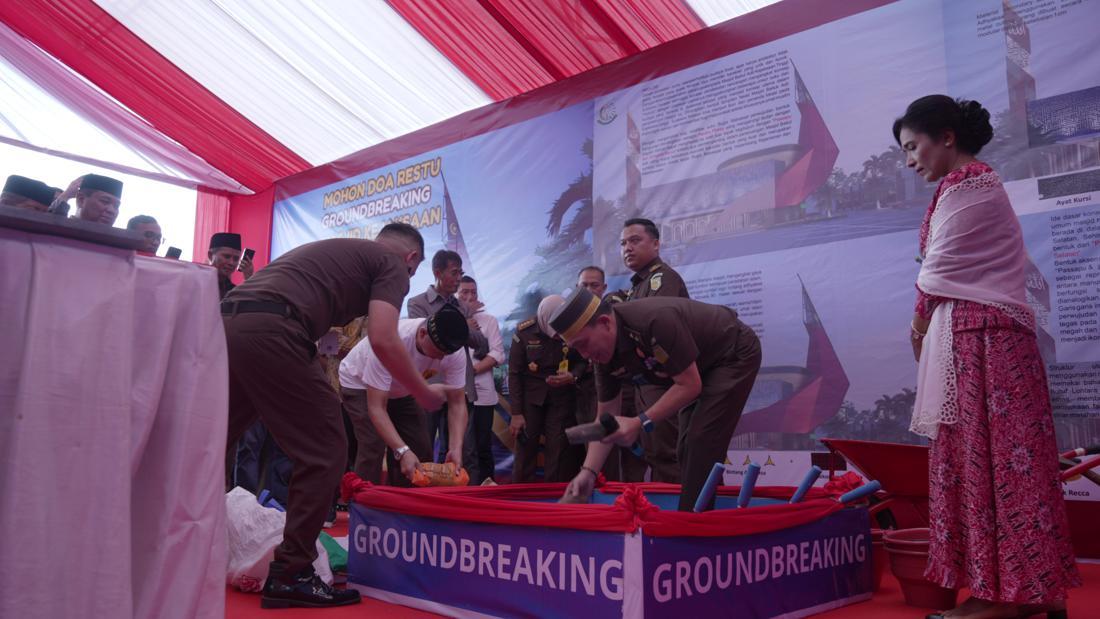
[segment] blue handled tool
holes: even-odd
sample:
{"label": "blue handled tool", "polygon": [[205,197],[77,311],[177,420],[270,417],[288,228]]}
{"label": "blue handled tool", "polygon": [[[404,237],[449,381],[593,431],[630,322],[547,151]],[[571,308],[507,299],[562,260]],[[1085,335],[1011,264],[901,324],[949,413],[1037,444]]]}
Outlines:
{"label": "blue handled tool", "polygon": [[808,491],[818,479],[822,472],[821,468],[815,465],[808,472],[797,488],[789,502],[792,504],[800,502]]}
{"label": "blue handled tool", "polygon": [[760,466],[755,463],[750,463],[746,470],[740,492],[737,501],[738,508],[744,508],[749,505],[752,495],[760,470]]}
{"label": "blue handled tool", "polygon": [[707,511],[712,502],[718,486],[722,479],[722,475],[725,469],[724,464],[719,462],[714,464],[696,500],[693,511],[696,513]]}
{"label": "blue handled tool", "polygon": [[842,503],[846,504],[863,498],[881,489],[880,481],[873,480],[842,495],[838,500]]}

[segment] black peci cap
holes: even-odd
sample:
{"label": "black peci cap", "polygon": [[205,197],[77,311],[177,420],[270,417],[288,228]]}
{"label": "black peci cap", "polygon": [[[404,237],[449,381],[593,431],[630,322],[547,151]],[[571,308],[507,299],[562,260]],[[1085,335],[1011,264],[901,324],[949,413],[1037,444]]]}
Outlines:
{"label": "black peci cap", "polygon": [[241,236],[236,233],[220,232],[212,235],[209,247],[211,250],[222,247],[226,247],[240,251],[242,246]]}
{"label": "black peci cap", "polygon": [[82,178],[80,190],[97,190],[105,192],[121,199],[123,185],[122,181],[112,178],[95,174],[87,174]]}
{"label": "black peci cap", "polygon": [[34,179],[17,175],[12,175],[7,178],[2,192],[15,194],[39,203],[49,208],[54,198],[54,192],[44,183]]}
{"label": "black peci cap", "polygon": [[601,303],[600,298],[594,295],[585,288],[577,287],[572,290],[566,298],[564,303],[551,315],[549,323],[551,328],[567,342],[571,341],[581,329],[585,327],[597,313]]}
{"label": "black peci cap", "polygon": [[440,310],[426,320],[426,326],[428,334],[434,345],[446,354],[450,354],[459,350],[465,345],[469,335],[469,326],[465,317],[459,309],[450,304],[445,304]]}

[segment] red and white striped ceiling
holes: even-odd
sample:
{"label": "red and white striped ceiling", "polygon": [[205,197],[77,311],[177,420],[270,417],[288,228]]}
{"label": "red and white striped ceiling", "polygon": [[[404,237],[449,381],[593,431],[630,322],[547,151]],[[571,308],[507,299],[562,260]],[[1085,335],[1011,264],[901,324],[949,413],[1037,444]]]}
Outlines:
{"label": "red and white striped ceiling", "polygon": [[237,192],[258,191],[276,180],[495,101],[511,97],[628,56],[771,3],[775,0],[206,0],[25,0],[0,3],[0,96],[0,141],[100,160],[166,180]]}

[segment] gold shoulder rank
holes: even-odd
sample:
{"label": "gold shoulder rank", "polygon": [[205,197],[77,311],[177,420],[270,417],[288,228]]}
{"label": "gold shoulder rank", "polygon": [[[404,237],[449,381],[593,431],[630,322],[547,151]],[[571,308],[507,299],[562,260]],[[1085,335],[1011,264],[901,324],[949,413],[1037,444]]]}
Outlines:
{"label": "gold shoulder rank", "polygon": [[532,326],[536,323],[536,319],[529,319],[517,325],[517,331],[526,329]]}

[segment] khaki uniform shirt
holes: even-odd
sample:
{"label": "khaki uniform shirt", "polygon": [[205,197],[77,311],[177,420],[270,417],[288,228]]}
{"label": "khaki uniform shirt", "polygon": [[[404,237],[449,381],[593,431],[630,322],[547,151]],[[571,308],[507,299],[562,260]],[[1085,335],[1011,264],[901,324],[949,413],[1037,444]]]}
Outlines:
{"label": "khaki uniform shirt", "polygon": [[410,286],[407,268],[400,256],[379,243],[362,239],[336,238],[307,243],[284,254],[228,293],[224,301],[269,301],[286,303],[296,310],[296,318],[304,328],[310,342],[318,340],[333,326],[344,326],[357,317],[368,315],[370,300],[380,300],[392,305],[399,311]]}
{"label": "khaki uniform shirt", "polygon": [[626,297],[626,301],[657,296],[690,298],[686,285],[679,273],[658,259],[633,275],[631,279],[632,287]]}
{"label": "khaki uniform shirt", "polygon": [[558,339],[551,338],[540,331],[536,320],[532,319],[519,324],[513,337],[509,353],[508,382],[513,414],[526,415],[528,405],[539,406],[545,404],[550,393],[565,393],[576,388],[576,384],[553,388],[547,384],[546,378],[558,372],[564,361],[568,364],[566,369],[579,380],[588,369],[588,362]]}
{"label": "khaki uniform shirt", "polygon": [[621,379],[630,380],[639,385],[653,384],[667,387],[673,383],[672,377],[681,373],[695,361],[701,375],[733,355],[742,327],[736,313],[731,308],[680,298],[642,298],[611,307],[618,326],[615,352],[611,362],[597,365],[597,381],[600,401],[611,401],[620,393]]}

